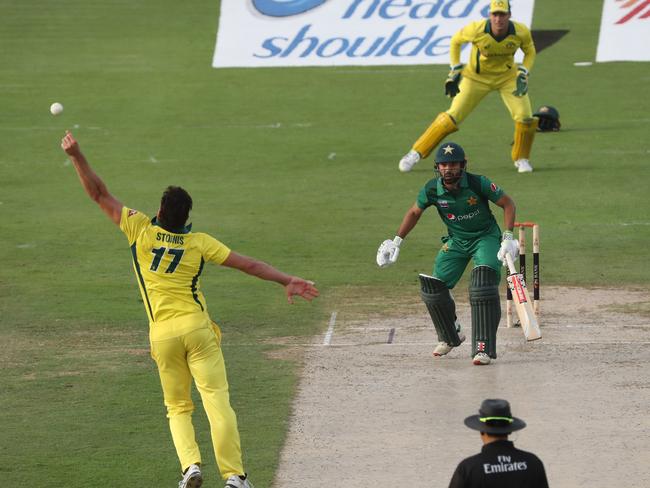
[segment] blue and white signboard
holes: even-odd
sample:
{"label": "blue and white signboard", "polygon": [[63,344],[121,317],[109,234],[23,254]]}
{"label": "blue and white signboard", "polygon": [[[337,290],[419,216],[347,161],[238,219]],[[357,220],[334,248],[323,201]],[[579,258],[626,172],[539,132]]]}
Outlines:
{"label": "blue and white signboard", "polygon": [[[244,67],[440,64],[449,64],[449,42],[453,34],[469,22],[488,17],[489,0],[222,0],[220,17],[213,63],[214,68]],[[511,0],[513,19],[530,26],[533,18],[534,0]],[[469,49],[464,49],[464,57],[468,54]]]}

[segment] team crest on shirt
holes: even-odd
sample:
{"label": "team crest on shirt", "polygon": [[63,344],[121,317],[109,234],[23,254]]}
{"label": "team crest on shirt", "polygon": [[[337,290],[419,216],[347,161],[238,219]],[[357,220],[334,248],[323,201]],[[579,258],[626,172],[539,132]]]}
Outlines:
{"label": "team crest on shirt", "polygon": [[137,212],[137,210],[130,209],[128,212],[127,218],[128,217],[130,217],[136,214]]}
{"label": "team crest on shirt", "polygon": [[491,183],[490,187],[493,192],[496,192],[499,188],[495,183]]}
{"label": "team crest on shirt", "polygon": [[471,196],[467,201],[467,204],[471,206],[476,205],[478,201],[475,196]]}
{"label": "team crest on shirt", "polygon": [[443,200],[439,200],[437,203],[440,208],[447,208],[449,207],[449,203],[447,201]]}

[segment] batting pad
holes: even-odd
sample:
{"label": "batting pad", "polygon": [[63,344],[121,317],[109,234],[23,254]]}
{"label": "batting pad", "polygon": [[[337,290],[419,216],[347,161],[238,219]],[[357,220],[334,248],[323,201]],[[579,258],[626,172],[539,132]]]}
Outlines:
{"label": "batting pad", "polygon": [[472,333],[472,356],[478,352],[484,352],[492,358],[496,358],[496,335],[501,316],[500,298],[499,294],[497,272],[488,266],[478,266],[472,270],[469,294],[471,309]]}
{"label": "batting pad", "polygon": [[538,119],[534,117],[533,118],[515,122],[514,142],[511,154],[512,160],[516,161],[520,159],[530,159],[530,155],[538,123]]}
{"label": "batting pad", "polygon": [[426,130],[413,145],[413,150],[417,151],[423,158],[427,158],[432,151],[440,142],[443,138],[452,133],[458,131],[458,127],[451,116],[445,112],[441,112]]}
{"label": "batting pad", "polygon": [[461,343],[455,323],[456,317],[455,308],[455,304],[445,283],[440,280],[424,274],[419,275],[421,290],[421,297],[427,308],[433,322],[439,341],[444,342],[454,347],[458,347]]}

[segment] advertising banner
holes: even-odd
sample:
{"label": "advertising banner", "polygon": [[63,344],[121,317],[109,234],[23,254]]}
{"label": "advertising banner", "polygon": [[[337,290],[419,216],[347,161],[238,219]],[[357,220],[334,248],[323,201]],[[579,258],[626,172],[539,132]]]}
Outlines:
{"label": "advertising banner", "polygon": [[604,0],[596,62],[615,61],[650,61],[650,0]]}
{"label": "advertising banner", "polygon": [[[222,0],[213,66],[217,68],[234,67],[373,65],[449,64],[449,40],[455,32],[470,22],[488,17],[490,0]],[[534,0],[512,0],[512,19],[530,26],[532,21]],[[463,49],[464,57],[468,55],[469,49]]]}

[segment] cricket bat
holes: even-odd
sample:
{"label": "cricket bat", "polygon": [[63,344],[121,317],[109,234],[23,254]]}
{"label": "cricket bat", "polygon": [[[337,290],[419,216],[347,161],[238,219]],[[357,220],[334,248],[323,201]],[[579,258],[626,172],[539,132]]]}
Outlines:
{"label": "cricket bat", "polygon": [[509,274],[507,277],[507,282],[511,291],[516,311],[518,316],[526,339],[530,341],[541,339],[541,333],[537,319],[534,313],[528,291],[522,274],[518,273],[515,267],[513,259],[510,253],[506,253],[506,258]]}

